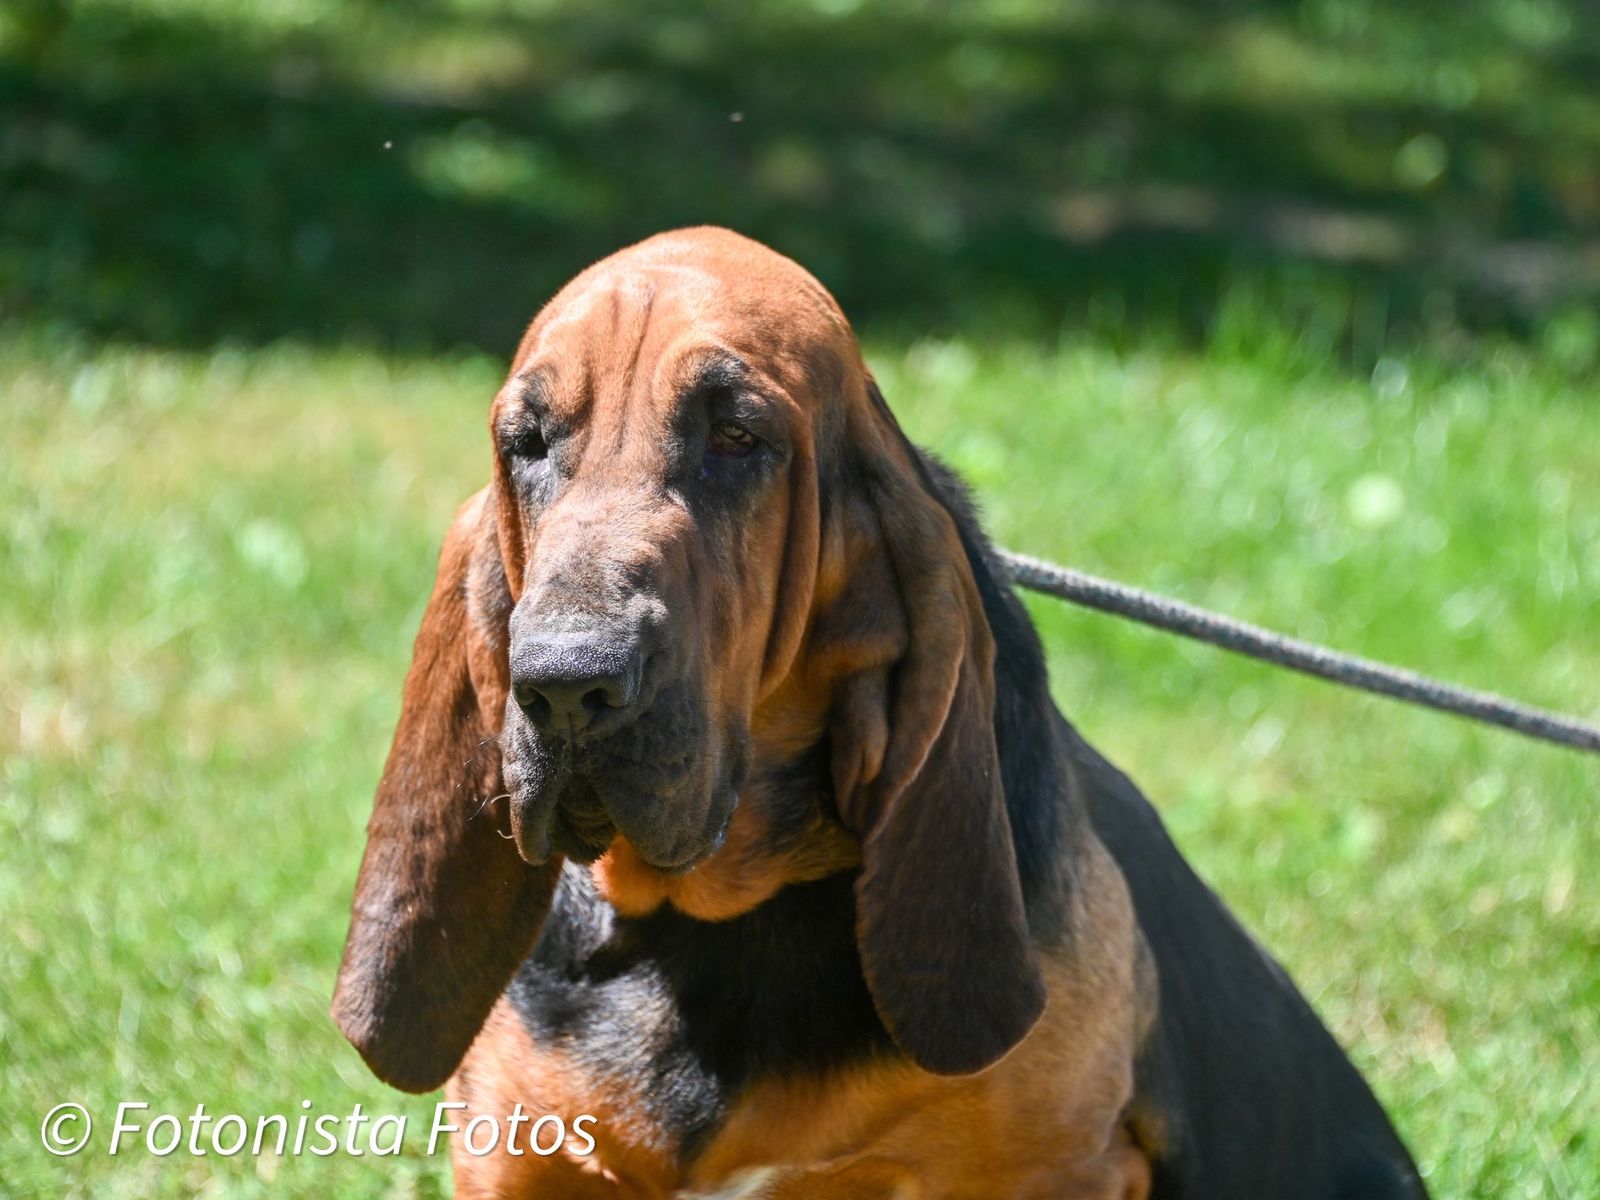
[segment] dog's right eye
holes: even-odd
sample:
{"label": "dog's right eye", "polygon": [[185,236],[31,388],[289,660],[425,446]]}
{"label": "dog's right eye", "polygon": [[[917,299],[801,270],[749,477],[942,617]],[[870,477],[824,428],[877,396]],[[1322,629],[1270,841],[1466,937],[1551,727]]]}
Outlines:
{"label": "dog's right eye", "polygon": [[756,436],[742,426],[732,421],[722,420],[712,424],[707,442],[707,452],[713,455],[725,457],[745,457],[754,450],[758,442]]}
{"label": "dog's right eye", "polygon": [[541,431],[536,425],[515,435],[507,447],[508,455],[514,458],[530,461],[542,461],[548,456],[548,445]]}

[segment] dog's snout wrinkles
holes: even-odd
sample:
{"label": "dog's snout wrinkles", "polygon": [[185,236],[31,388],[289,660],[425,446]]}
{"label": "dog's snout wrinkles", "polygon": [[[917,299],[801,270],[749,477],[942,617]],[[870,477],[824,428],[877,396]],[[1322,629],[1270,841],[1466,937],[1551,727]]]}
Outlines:
{"label": "dog's snout wrinkles", "polygon": [[608,732],[623,725],[633,714],[641,685],[642,657],[637,640],[599,633],[541,638],[536,635],[525,639],[512,655],[512,690],[517,704],[537,728],[560,736]]}

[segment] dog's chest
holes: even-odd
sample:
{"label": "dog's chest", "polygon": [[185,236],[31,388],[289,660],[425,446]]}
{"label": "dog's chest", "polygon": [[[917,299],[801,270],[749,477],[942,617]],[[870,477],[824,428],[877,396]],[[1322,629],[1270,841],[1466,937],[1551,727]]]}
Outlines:
{"label": "dog's chest", "polygon": [[622,919],[597,895],[586,871],[568,866],[539,944],[513,982],[507,996],[542,1058],[559,1064],[568,1101],[638,1114],[621,1138],[657,1142],[652,1153],[686,1168],[713,1137],[742,1093],[759,1081],[808,1074],[862,1060],[890,1046],[865,984],[854,939],[854,897],[849,874],[787,888],[748,915],[710,924],[664,910],[643,919]]}

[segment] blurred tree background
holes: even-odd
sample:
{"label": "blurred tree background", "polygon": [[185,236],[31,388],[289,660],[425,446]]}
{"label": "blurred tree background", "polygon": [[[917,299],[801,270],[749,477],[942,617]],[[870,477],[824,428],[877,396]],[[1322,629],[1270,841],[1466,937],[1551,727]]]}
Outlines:
{"label": "blurred tree background", "polygon": [[726,223],[800,258],[868,329],[1051,331],[1080,323],[1205,333],[1225,290],[1247,287],[1331,349],[1373,358],[1392,337],[1489,329],[1538,333],[1554,313],[1565,353],[1591,360],[1600,334],[1589,314],[1600,291],[1600,5],[1560,0],[1298,0],[993,1],[719,0],[640,6],[578,2],[265,0],[240,6],[213,0],[20,0],[0,23],[0,316],[179,347],[281,339],[508,352],[524,318],[575,269],[633,239],[679,223]]}

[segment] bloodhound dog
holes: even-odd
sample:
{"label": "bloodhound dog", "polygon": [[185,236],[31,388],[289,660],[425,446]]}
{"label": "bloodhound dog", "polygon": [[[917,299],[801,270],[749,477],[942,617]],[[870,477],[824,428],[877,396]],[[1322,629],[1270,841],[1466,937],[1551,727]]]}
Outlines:
{"label": "bloodhound dog", "polygon": [[491,411],[493,481],[461,508],[447,536],[371,820],[332,1012],[378,1077],[409,1092],[447,1085],[461,1118],[589,1114],[592,1124],[558,1151],[452,1149],[462,1197],[1140,1200],[1397,1200],[1425,1195],[1412,1160],[1369,1090],[1283,971],[1188,868],[1137,788],[1082,739],[1053,707],[1038,639],[955,479],[905,438],[864,365],[849,324],[830,294],[798,264],[730,231],[697,228],[654,237],[596,264],[564,287],[529,327]]}

